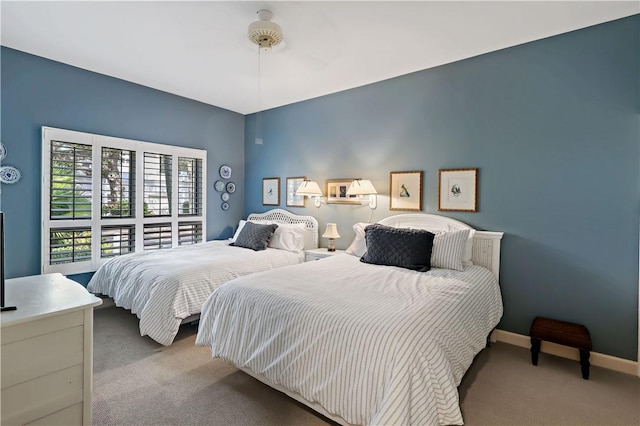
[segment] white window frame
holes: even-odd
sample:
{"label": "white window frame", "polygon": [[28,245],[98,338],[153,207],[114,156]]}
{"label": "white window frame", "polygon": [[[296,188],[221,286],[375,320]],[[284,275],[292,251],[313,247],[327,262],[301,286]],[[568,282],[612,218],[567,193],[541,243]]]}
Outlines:
{"label": "white window frame", "polygon": [[[180,222],[201,222],[203,241],[206,241],[206,204],[207,174],[206,170],[207,154],[205,150],[153,143],[42,126],[42,177],[41,204],[42,208],[41,265],[41,273],[53,273],[72,274],[93,272],[110,258],[101,259],[101,229],[103,225],[118,225],[135,224],[135,253],[144,251],[144,224],[171,223],[172,229],[172,247],[178,247],[178,227]],[[92,191],[91,196],[92,210],[91,219],[50,220],[50,166],[52,141],[64,141],[92,146]],[[102,218],[101,191],[101,156],[103,147],[134,151],[136,156],[135,187],[135,218]],[[144,152],[172,155],[172,189],[171,216],[144,217]],[[52,228],[75,228],[91,228],[91,261],[50,265],[50,232]],[[179,162],[178,157],[202,159],[202,180],[201,185],[202,207],[199,215],[180,216],[178,185]]]}

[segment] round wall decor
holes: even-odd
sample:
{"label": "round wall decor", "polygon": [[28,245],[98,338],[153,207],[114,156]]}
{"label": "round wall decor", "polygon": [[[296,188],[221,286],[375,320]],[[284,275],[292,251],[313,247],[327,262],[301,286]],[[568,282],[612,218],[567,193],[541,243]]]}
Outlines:
{"label": "round wall decor", "polygon": [[21,177],[20,171],[16,168],[12,166],[2,166],[0,169],[0,182],[7,184],[13,184],[19,181]]}
{"label": "round wall decor", "polygon": [[225,188],[225,184],[223,181],[219,180],[214,183],[214,187],[217,192],[223,192]]}
{"label": "round wall decor", "polygon": [[226,191],[229,193],[234,193],[236,189],[236,187],[235,183],[231,182],[228,182],[226,185]]}
{"label": "round wall decor", "polygon": [[229,179],[231,177],[232,171],[231,167],[227,165],[222,165],[219,170],[219,173],[221,177],[225,179]]}

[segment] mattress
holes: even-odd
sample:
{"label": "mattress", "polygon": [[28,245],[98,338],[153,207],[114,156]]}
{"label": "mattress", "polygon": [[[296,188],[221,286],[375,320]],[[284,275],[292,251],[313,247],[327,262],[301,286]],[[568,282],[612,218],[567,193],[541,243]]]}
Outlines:
{"label": "mattress", "polygon": [[112,258],[98,269],[88,284],[88,290],[93,293],[102,294],[112,297],[116,305],[130,310],[140,318],[140,332],[142,336],[147,335],[163,345],[170,345],[177,334],[181,321],[192,315],[199,314],[206,299],[215,289],[232,279],[253,273],[299,263],[304,260],[304,254],[270,248],[263,251],[255,251],[239,247],[229,246],[228,240],[217,240],[198,244],[168,249],[131,254]]}
{"label": "mattress", "polygon": [[214,291],[203,307],[196,344],[211,347],[212,355],[250,372],[266,382],[294,393],[308,403],[320,405],[325,411],[349,424],[399,425],[404,424],[462,424],[457,387],[478,352],[485,347],[487,336],[500,320],[503,310],[499,285],[494,275],[486,268],[474,264],[461,271],[434,269],[423,273],[396,267],[364,264],[355,256],[340,254],[322,260],[255,274],[234,280]]}

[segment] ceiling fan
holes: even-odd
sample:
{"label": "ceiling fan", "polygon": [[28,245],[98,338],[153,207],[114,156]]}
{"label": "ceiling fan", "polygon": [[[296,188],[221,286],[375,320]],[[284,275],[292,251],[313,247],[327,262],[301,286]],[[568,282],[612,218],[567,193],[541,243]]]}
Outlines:
{"label": "ceiling fan", "polygon": [[[289,7],[281,11],[282,18],[287,22],[287,40],[285,40],[282,28],[279,24],[273,21],[274,14],[270,10],[261,9],[256,12],[258,19],[248,25],[247,34],[248,40],[254,45],[258,46],[260,53],[268,53],[274,56],[271,60],[273,64],[278,64],[279,73],[285,72],[288,67],[295,69],[304,68],[306,72],[313,72],[323,68],[339,55],[342,49],[339,32],[332,22],[320,13],[309,14],[307,9],[293,8]],[[321,35],[320,40],[317,34]]]}
{"label": "ceiling fan", "polygon": [[272,22],[273,14],[270,10],[260,9],[257,13],[259,20],[251,23],[248,28],[248,37],[251,42],[259,46],[260,50],[269,50],[274,46],[278,45],[283,39],[282,31],[280,26],[274,22]]}

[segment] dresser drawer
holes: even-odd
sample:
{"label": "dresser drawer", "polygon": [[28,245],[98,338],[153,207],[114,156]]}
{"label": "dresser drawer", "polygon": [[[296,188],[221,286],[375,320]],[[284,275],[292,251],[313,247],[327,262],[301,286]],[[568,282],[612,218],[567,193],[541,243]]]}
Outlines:
{"label": "dresser drawer", "polygon": [[3,389],[74,365],[81,365],[84,361],[84,329],[81,325],[71,328],[2,345],[1,350],[1,383]]}
{"label": "dresser drawer", "polygon": [[79,425],[83,423],[83,403],[78,403],[71,406],[30,423],[28,425],[53,426],[60,426]]}
{"label": "dresser drawer", "polygon": [[41,319],[8,326],[2,328],[2,346],[13,342],[51,333],[52,332],[77,326],[82,326],[84,322],[84,314],[81,310]]}
{"label": "dresser drawer", "polygon": [[[75,366],[57,371],[8,387],[3,388],[1,393],[2,419],[2,424],[24,424],[28,423],[82,402],[83,396],[83,365],[75,365]],[[80,416],[80,424],[82,421]]]}

